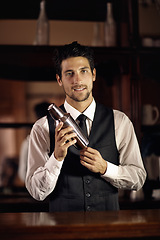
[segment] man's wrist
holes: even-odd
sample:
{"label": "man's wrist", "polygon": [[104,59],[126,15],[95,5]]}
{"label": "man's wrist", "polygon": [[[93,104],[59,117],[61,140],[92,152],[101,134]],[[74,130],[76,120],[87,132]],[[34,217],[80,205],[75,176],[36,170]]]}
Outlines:
{"label": "man's wrist", "polygon": [[56,154],[55,153],[54,151],[53,155],[54,153],[54,158],[58,161],[60,162],[64,160],[64,158],[57,158]]}
{"label": "man's wrist", "polygon": [[104,175],[106,173],[107,169],[107,161],[104,162],[104,167],[102,172],[99,173],[102,175]]}

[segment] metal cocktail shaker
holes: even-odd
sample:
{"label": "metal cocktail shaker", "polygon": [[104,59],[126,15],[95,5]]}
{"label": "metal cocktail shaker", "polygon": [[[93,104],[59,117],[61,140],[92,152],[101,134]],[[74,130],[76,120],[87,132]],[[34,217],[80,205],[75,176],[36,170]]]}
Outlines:
{"label": "metal cocktail shaker", "polygon": [[77,141],[75,145],[78,149],[82,149],[86,147],[89,143],[88,139],[86,137],[79,126],[76,122],[70,115],[69,113],[64,113],[63,110],[58,107],[53,103],[48,108],[48,110],[50,114],[54,121],[55,120],[62,121],[64,125],[63,124],[63,128],[65,128],[69,126],[73,127],[73,131],[77,134],[77,138],[76,136]]}

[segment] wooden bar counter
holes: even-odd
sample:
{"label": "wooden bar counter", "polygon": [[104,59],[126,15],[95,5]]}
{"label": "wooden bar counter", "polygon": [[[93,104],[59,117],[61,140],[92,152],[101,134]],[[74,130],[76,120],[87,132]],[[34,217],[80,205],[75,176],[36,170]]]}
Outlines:
{"label": "wooden bar counter", "polygon": [[149,210],[123,210],[119,211],[97,212],[75,212],[53,213],[41,212],[5,213],[0,213],[0,239],[3,240],[11,239],[22,240],[30,240],[34,239],[38,240],[63,239],[67,240],[68,239],[113,239],[160,239],[160,209],[153,209]]}

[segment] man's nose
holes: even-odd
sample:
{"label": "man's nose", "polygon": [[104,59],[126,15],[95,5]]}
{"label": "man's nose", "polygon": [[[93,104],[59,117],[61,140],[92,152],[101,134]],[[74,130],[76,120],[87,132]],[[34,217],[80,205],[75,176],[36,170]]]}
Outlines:
{"label": "man's nose", "polygon": [[75,73],[74,79],[74,83],[78,83],[78,84],[82,82],[81,78],[79,74],[80,73]]}

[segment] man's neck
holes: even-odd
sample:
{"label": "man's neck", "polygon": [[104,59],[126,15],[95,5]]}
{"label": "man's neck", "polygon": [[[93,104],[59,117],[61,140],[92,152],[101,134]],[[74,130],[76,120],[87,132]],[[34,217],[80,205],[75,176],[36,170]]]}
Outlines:
{"label": "man's neck", "polygon": [[71,102],[66,99],[66,100],[68,103],[69,104],[80,112],[82,113],[83,112],[89,107],[93,100],[93,96],[92,99],[89,101],[76,102],[74,101]]}

